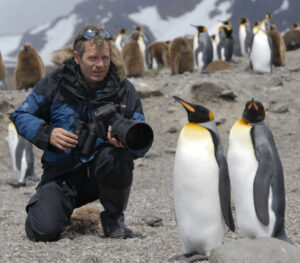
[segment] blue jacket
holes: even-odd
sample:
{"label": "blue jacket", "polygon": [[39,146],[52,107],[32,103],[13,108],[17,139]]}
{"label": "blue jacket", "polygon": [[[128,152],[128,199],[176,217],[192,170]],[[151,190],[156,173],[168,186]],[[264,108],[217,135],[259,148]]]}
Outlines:
{"label": "blue jacket", "polygon": [[[120,82],[112,64],[106,79],[92,92],[91,90],[83,80],[79,67],[72,59],[66,63],[62,69],[58,69],[50,73],[40,81],[36,85],[26,99],[13,114],[12,118],[20,135],[21,135],[45,152],[42,157],[43,168],[50,172],[62,170],[66,171],[72,169],[79,161],[83,162],[87,162],[93,159],[94,154],[87,156],[81,154],[79,150],[72,150],[62,151],[49,144],[50,135],[54,127],[60,127],[74,133],[77,124],[79,120],[92,121],[92,111],[96,108],[109,102],[118,103],[123,110],[121,114],[126,118],[146,122],[139,97],[133,85],[126,79]],[[94,146],[95,151],[107,142],[103,138],[98,138]],[[87,109],[86,113],[82,114],[83,107]]]}

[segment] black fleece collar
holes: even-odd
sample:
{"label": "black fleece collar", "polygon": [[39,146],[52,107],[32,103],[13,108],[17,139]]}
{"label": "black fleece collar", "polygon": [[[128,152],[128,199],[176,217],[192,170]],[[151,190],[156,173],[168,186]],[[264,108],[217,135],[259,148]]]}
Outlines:
{"label": "black fleece collar", "polygon": [[78,103],[82,103],[86,105],[92,105],[97,107],[105,104],[114,100],[121,87],[119,78],[118,77],[114,66],[111,62],[111,65],[109,71],[105,79],[101,82],[96,87],[92,88],[88,86],[81,74],[80,68],[76,63],[74,59],[69,59],[71,60],[66,61],[62,71],[63,73],[63,79],[61,87],[62,91],[65,95],[70,97],[74,102]]}

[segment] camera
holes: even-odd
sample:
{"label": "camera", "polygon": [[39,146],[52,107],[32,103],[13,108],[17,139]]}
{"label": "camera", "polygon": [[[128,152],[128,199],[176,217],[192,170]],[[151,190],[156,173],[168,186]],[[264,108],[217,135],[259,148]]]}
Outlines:
{"label": "camera", "polygon": [[137,155],[142,154],[148,150],[152,145],[154,136],[152,128],[148,124],[138,121],[124,118],[118,111],[121,106],[111,103],[109,103],[97,108],[93,112],[93,121],[86,123],[84,121],[80,121],[77,126],[76,132],[78,136],[78,148],[82,154],[89,155],[93,152],[94,146],[97,138],[107,139],[108,125],[112,126],[111,136],[115,138],[131,152],[137,154]]}

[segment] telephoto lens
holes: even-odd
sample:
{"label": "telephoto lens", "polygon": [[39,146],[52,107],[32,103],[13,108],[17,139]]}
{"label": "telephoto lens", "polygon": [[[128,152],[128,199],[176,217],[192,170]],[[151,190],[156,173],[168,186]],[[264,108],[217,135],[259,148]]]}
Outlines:
{"label": "telephoto lens", "polygon": [[112,125],[112,137],[116,138],[119,142],[123,144],[129,151],[138,155],[143,155],[152,145],[154,137],[153,131],[151,127],[146,123],[135,120],[128,119],[124,118],[121,114],[116,111],[120,106],[110,103],[105,105],[97,108],[93,113],[93,120],[95,124],[95,129],[98,136],[102,138],[106,138],[106,134],[108,129],[108,125]]}
{"label": "telephoto lens", "polygon": [[120,142],[130,151],[137,154],[141,154],[147,151],[152,145],[154,136],[152,128],[148,124],[138,121],[124,118],[119,114],[115,114],[113,119],[112,126],[112,136],[116,138]]}

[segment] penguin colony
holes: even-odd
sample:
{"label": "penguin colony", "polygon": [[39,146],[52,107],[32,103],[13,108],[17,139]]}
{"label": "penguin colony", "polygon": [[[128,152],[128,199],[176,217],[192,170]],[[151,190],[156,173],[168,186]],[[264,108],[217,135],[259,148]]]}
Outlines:
{"label": "penguin colony", "polygon": [[[230,20],[220,21],[220,25],[216,32],[208,32],[206,25],[192,25],[195,29],[195,34],[192,36],[179,36],[172,40],[165,41],[150,42],[142,27],[135,25],[132,26],[134,30],[131,34],[127,29],[121,27],[117,27],[119,32],[115,38],[115,42],[122,53],[125,44],[132,40],[132,34],[136,31],[140,32],[140,36],[137,42],[139,47],[132,48],[132,54],[137,53],[138,58],[142,52],[144,60],[144,71],[159,67],[163,67],[170,68],[171,75],[194,71],[206,73],[211,73],[221,70],[231,70],[234,61],[232,59],[234,54],[239,53],[241,56],[249,58],[249,67],[253,72],[261,74],[272,72],[272,66],[285,66],[285,51],[300,48],[300,23],[293,24],[290,31],[286,32],[284,36],[276,29],[276,25],[272,24],[273,15],[267,13],[263,19],[252,24],[248,18],[243,17],[239,19],[239,29],[236,35],[233,31],[232,23]],[[132,72],[133,64],[127,64],[127,71]],[[235,38],[238,44],[239,50],[235,50]],[[209,71],[204,71],[208,66],[210,66]],[[128,76],[135,77],[130,72]],[[142,73],[135,76],[138,77],[142,76]],[[191,55],[190,48],[193,50]],[[217,63],[212,62],[217,61]]]}

